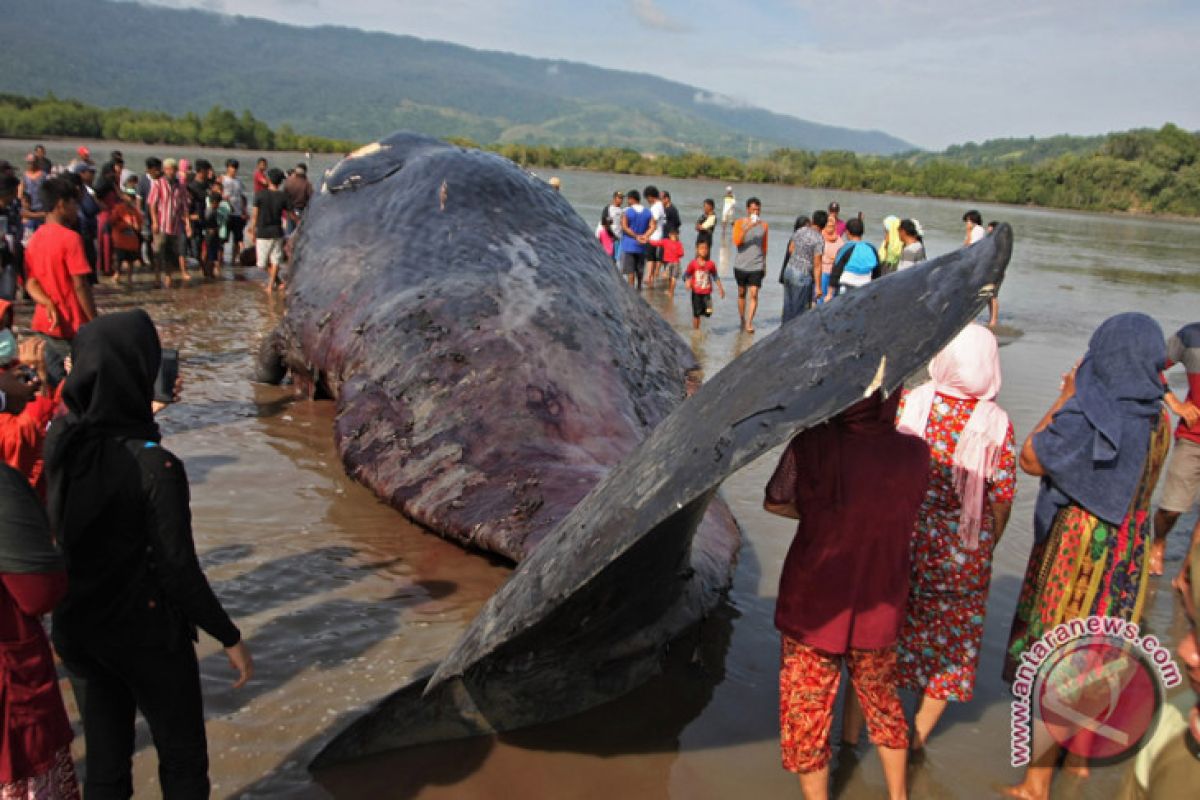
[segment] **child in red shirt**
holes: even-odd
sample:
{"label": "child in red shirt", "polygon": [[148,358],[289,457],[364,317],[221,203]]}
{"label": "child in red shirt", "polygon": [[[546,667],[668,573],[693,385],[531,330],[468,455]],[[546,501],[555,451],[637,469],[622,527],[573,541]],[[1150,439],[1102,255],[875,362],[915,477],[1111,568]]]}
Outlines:
{"label": "child in red shirt", "polygon": [[700,329],[701,316],[711,316],[713,310],[711,296],[714,282],[720,291],[721,299],[725,298],[725,291],[719,279],[716,264],[708,259],[709,247],[708,242],[699,242],[696,246],[696,257],[688,266],[685,273],[685,284],[691,291],[693,314],[693,329]]}
{"label": "child in red shirt", "polygon": [[114,260],[117,265],[114,279],[118,281],[127,268],[129,281],[132,285],[134,267],[140,263],[140,253],[141,245],[140,232],[144,223],[143,216],[136,206],[133,196],[121,191],[119,201],[109,215],[114,251]]}
{"label": "child in red shirt", "polygon": [[660,244],[663,256],[663,268],[669,278],[669,289],[672,297],[675,293],[676,283],[680,273],[680,265],[685,250],[679,239],[679,234],[677,230],[673,230],[666,239],[662,240]]}

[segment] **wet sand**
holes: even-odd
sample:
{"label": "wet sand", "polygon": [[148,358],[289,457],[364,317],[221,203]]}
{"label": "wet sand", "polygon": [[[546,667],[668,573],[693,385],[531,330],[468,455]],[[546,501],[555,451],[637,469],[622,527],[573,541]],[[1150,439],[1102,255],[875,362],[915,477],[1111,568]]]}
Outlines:
{"label": "wet sand", "polygon": [[[168,345],[180,348],[187,384],[183,402],[163,413],[164,443],[184,458],[191,476],[197,544],[213,585],[247,636],[259,673],[247,689],[231,691],[232,673],[214,641],[201,640],[214,796],[460,798],[630,796],[692,798],[796,797],[795,781],[779,767],[776,734],[778,637],[771,624],[778,573],[793,527],[760,511],[761,492],[775,460],[767,456],[730,478],[723,491],[747,535],[728,602],[694,640],[676,646],[668,673],[635,694],[575,719],[531,731],[378,756],[310,775],[304,766],[324,741],[378,699],[436,662],[509,570],[411,525],[345,476],[331,443],[332,404],[294,400],[289,390],[250,384],[251,353],[283,308],[263,293],[260,272],[247,270],[250,280],[199,281],[173,289],[104,290],[97,299],[102,311],[141,305],[154,316]],[[1056,395],[1059,375],[1082,354],[1093,326],[1113,312],[1138,309],[1153,314],[1168,333],[1194,317],[1195,266],[1200,260],[1196,226],[1182,223],[985,207],[982,213],[1014,223],[1017,245],[1001,304],[1005,382],[1000,398],[1022,438]],[[930,744],[927,763],[913,772],[913,797],[986,797],[990,786],[1020,778],[1008,764],[1008,689],[999,681],[1001,655],[1028,549],[1036,482],[1023,475],[1012,523],[998,550],[976,700],[951,707]],[[782,300],[776,276],[791,215],[827,204],[831,193],[772,187],[738,187],[739,203],[752,192],[761,196],[773,238],[756,337],[738,333],[732,274],[721,271],[730,295],[695,335],[690,328],[690,304],[681,286],[673,300],[657,289],[644,294],[692,345],[709,376],[775,328]],[[961,207],[955,204],[838,193],[843,208],[879,221],[886,212],[920,217],[933,256],[961,242]],[[644,185],[629,176],[564,174],[564,193],[593,224],[612,188]],[[883,780],[874,753],[862,746],[859,759],[836,772],[841,798],[880,796]],[[1166,579],[1153,580],[1144,627],[1173,646],[1183,626]],[[1113,794],[1122,768],[1102,767],[1085,783],[1060,781],[1055,796],[1101,798]],[[721,197],[722,184],[661,180],[678,200],[686,227],[695,217],[702,197]],[[155,759],[143,731],[134,771],[140,795],[156,795]],[[1168,572],[1178,569],[1187,535],[1178,529],[1168,550]]]}

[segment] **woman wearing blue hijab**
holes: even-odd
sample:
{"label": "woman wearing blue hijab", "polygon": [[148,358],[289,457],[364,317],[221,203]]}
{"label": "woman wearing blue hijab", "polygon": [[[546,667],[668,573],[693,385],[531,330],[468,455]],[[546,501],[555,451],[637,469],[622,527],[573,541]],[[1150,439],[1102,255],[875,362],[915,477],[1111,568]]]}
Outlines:
{"label": "woman wearing blue hijab", "polygon": [[[1138,623],[1147,586],[1149,538],[1151,533],[1150,499],[1169,448],[1170,428],[1162,400],[1165,389],[1160,374],[1166,363],[1166,344],[1160,325],[1144,314],[1126,313],[1109,318],[1093,333],[1086,356],[1064,380],[1059,398],[1024,442],[1019,464],[1028,473],[1042,478],[1035,510],[1034,543],[1011,630],[1005,666],[1005,679],[1013,681],[1023,652],[1061,622],[1104,615]],[[1036,755],[1023,784],[1009,789],[1010,797],[1048,798],[1058,748]]]}

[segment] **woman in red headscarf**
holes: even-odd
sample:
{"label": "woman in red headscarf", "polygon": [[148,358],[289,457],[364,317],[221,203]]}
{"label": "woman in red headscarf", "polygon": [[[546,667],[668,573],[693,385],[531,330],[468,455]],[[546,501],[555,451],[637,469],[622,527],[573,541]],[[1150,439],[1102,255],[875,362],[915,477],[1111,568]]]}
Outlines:
{"label": "woman in red headscarf", "polygon": [[910,592],[898,653],[900,684],[922,694],[915,720],[911,748],[921,750],[949,701],[966,702],[973,697],[994,550],[1010,516],[1016,483],[1016,454],[1013,428],[1006,413],[994,401],[1002,382],[996,337],[985,327],[973,323],[961,332],[930,364],[931,380],[906,395],[898,423],[899,430],[923,437],[931,445],[930,484],[913,532]]}
{"label": "woman in red headscarf", "polygon": [[895,645],[903,619],[908,587],[909,538],[928,483],[929,451],[922,439],[898,432],[893,425],[899,397],[884,398],[877,392],[830,421],[798,435],[787,448],[766,490],[765,509],[800,521],[783,567],[774,621],[784,637],[780,684],[781,742],[784,768],[797,773],[805,796],[827,798],[832,712],[843,662],[848,666],[851,682],[865,712],[871,740],[878,746],[891,798],[905,798],[907,727],[897,691]]}

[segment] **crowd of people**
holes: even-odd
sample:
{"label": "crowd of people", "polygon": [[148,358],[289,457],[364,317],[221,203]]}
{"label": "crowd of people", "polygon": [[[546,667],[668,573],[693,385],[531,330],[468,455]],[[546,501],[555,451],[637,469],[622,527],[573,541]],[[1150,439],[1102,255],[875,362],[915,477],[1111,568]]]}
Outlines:
{"label": "crowd of people", "polygon": [[[288,176],[259,161],[248,202],[233,158],[218,179],[209,163],[147,159],[145,176],[127,174],[118,151],[97,171],[82,147],[77,162],[57,171],[35,150],[21,179],[0,167],[0,205],[8,210],[5,262],[35,305],[28,336],[16,337],[11,296],[0,304],[0,457],[0,650],[4,655],[5,728],[0,743],[0,795],[40,798],[80,796],[69,747],[73,735],[55,674],[56,651],[79,707],[87,750],[86,794],[98,798],[131,796],[134,717],[141,712],[153,735],[164,797],[205,797],[209,792],[207,747],[195,640],[200,629],[221,643],[242,687],[254,674],[252,655],[200,569],[192,537],[187,476],[180,459],[162,446],[155,415],[180,389],[161,385],[162,348],[153,322],[143,310],[98,315],[91,286],[149,260],[164,280],[192,259],[217,276],[228,246],[238,259],[246,226],[253,232],[255,258],[276,287],[288,239],[313,193],[301,167]],[[907,764],[925,749],[949,703],[969,703],[975,690],[994,553],[1010,519],[1018,469],[1041,479],[1028,564],[1001,667],[1009,681],[1030,645],[1061,622],[1099,614],[1138,623],[1150,576],[1162,574],[1165,538],[1200,492],[1200,322],[1186,326],[1169,338],[1149,316],[1127,312],[1101,323],[1076,368],[1064,375],[1057,400],[1018,446],[1014,425],[996,401],[1002,384],[998,344],[988,326],[970,324],[929,364],[929,381],[903,395],[876,393],[790,442],[764,493],[766,510],[798,521],[783,568],[774,620],[782,635],[780,718],[783,765],[798,774],[805,797],[827,797],[835,698],[844,666],[850,675],[840,747],[855,748],[864,728],[878,747],[890,796],[906,797]],[[597,234],[633,287],[674,289],[681,277],[692,295],[693,326],[712,313],[712,292],[726,293],[710,254],[716,236],[730,230],[743,331],[752,334],[770,234],[756,197],[737,218],[731,188],[721,207],[706,199],[695,221],[694,257],[683,270],[682,218],[665,191],[615,193]],[[887,216],[879,246],[867,241],[862,214],[843,220],[835,203],[795,221],[782,271],[785,321],[895,270],[909,269],[926,258],[918,221]],[[1147,781],[1130,779],[1129,796],[1152,796],[1156,786],[1196,786],[1200,761],[1177,756],[1200,751],[1199,707],[1168,736]],[[1197,524],[1182,572],[1174,577],[1191,627],[1178,650],[1195,689],[1200,692],[1200,653],[1195,626],[1200,597],[1200,529]],[[1053,745],[1039,750],[1013,797],[1047,799],[1061,753]],[[1187,371],[1189,394],[1182,400],[1167,390],[1164,373],[1177,363]],[[977,211],[964,214],[966,247],[988,235]],[[899,700],[902,688],[920,697],[911,725]],[[1155,514],[1150,499],[1164,469],[1167,489]],[[1170,411],[1179,417],[1171,460]],[[49,638],[38,618],[54,614]]]}
{"label": "crowd of people", "polygon": [[[1168,401],[1163,372],[1181,362],[1193,387],[1200,323],[1189,324],[1165,341],[1160,325],[1144,314],[1125,312],[1099,325],[1078,365],[1063,377],[1058,398],[1017,449],[1013,424],[995,400],[1002,383],[995,335],[983,325],[969,325],[929,364],[930,381],[902,395],[875,395],[791,441],[765,491],[765,509],[800,521],[782,571],[775,621],[783,637],[780,688],[781,741],[784,767],[797,773],[806,798],[827,798],[834,700],[844,665],[854,692],[847,692],[842,725],[842,751],[853,751],[865,725],[880,754],[890,797],[906,797],[906,765],[921,754],[948,704],[973,699],[994,553],[1011,515],[1017,468],[1041,479],[1034,517],[1034,538],[1002,665],[1005,680],[1014,681],[1023,654],[1058,624],[1098,616],[1139,623],[1150,576],[1162,573],[1162,542],[1179,512],[1196,503],[1200,479],[1193,452],[1198,393]],[[1175,749],[1200,754],[1200,704],[1164,736],[1171,759],[1126,779],[1125,797],[1183,797],[1200,785],[1200,760],[1180,758]],[[1200,594],[1200,523],[1196,524],[1182,572],[1175,577],[1190,627],[1178,650],[1194,691],[1200,692],[1200,647],[1195,636]],[[1024,781],[1003,791],[1007,796],[1047,800],[1063,751],[1057,744],[1038,742]],[[1166,464],[1168,490],[1158,514],[1151,515],[1151,496]],[[910,726],[900,705],[901,688],[920,697]],[[1171,435],[1169,408],[1178,409],[1175,452],[1168,464]],[[1068,753],[1065,768],[1086,772],[1086,762]]]}
{"label": "crowd of people", "polygon": [[[878,247],[867,240],[863,212],[843,220],[839,202],[833,201],[825,208],[797,217],[785,250],[779,280],[784,287],[783,323],[845,291],[862,286],[890,272],[908,269],[927,259],[920,221],[888,215],[882,222],[882,236]],[[674,296],[684,257],[682,218],[669,193],[651,185],[642,190],[614,191],[611,202],[604,207],[594,234],[621,273],[636,289],[662,287]],[[736,200],[731,186],[726,189],[719,222],[715,199],[705,199],[694,223],[694,257],[681,272],[692,295],[693,328],[699,328],[701,319],[712,315],[712,282],[705,276],[718,274],[711,260],[719,223],[722,242],[729,231],[735,253],[733,266],[741,331],[752,334],[759,305],[759,292],[767,272],[769,225],[762,217],[762,202],[755,196],[745,201],[745,215],[735,219]],[[964,247],[976,243],[995,228],[995,221],[984,227],[980,213],[972,209],[963,215],[965,227]],[[998,300],[991,298],[989,327],[998,323]]]}
{"label": "crowd of people", "polygon": [[[192,280],[188,265],[197,264],[206,278],[219,278],[226,261],[233,266],[256,266],[268,272],[267,291],[272,293],[281,283],[281,268],[286,259],[285,242],[298,223],[314,193],[305,162],[296,165],[286,174],[259,157],[248,188],[242,179],[238,159],[227,159],[220,174],[209,160],[147,157],[142,175],[126,167],[122,151],[112,151],[104,164],[97,166],[88,147],[79,146],[75,159],[64,165],[53,165],[40,145],[26,156],[22,174],[11,163],[0,161],[0,207],[4,220],[0,296],[13,300],[16,284],[25,280],[26,250],[36,232],[49,222],[54,208],[47,203],[70,191],[77,198],[73,218],[59,217],[53,222],[79,233],[91,285],[106,277],[116,284],[131,284],[136,269],[149,268],[162,286],[170,286],[174,275],[184,281]],[[254,249],[244,251],[247,240],[254,242]]]}
{"label": "crowd of people", "polygon": [[[259,264],[277,281],[284,240],[313,194],[301,167],[289,179],[260,160],[249,204],[232,158],[219,180],[208,163],[149,158],[142,177],[125,171],[119,151],[99,170],[82,147],[75,162],[57,170],[40,147],[29,155],[22,177],[0,162],[4,281],[0,281],[0,486],[5,512],[0,518],[0,646],[5,727],[0,740],[0,796],[36,798],[75,798],[81,795],[69,747],[73,734],[58,685],[50,637],[79,708],[87,748],[86,797],[128,798],[134,793],[131,770],[136,714],[146,719],[158,755],[160,791],[168,798],[207,798],[210,784],[199,666],[193,644],[200,629],[221,643],[242,687],[254,674],[251,654],[200,569],[192,536],[188,482],[182,461],[163,446],[154,415],[175,399],[180,387],[164,377],[162,348],[153,320],[142,310],[98,315],[92,287],[108,275],[115,282],[141,264],[151,264],[165,286],[174,270],[187,280],[189,259],[202,265],[205,275],[219,276],[228,243],[238,258],[247,209]],[[34,304],[29,331],[19,339],[14,330],[14,301],[20,287]],[[39,618],[53,612],[52,637],[47,636]]]}

